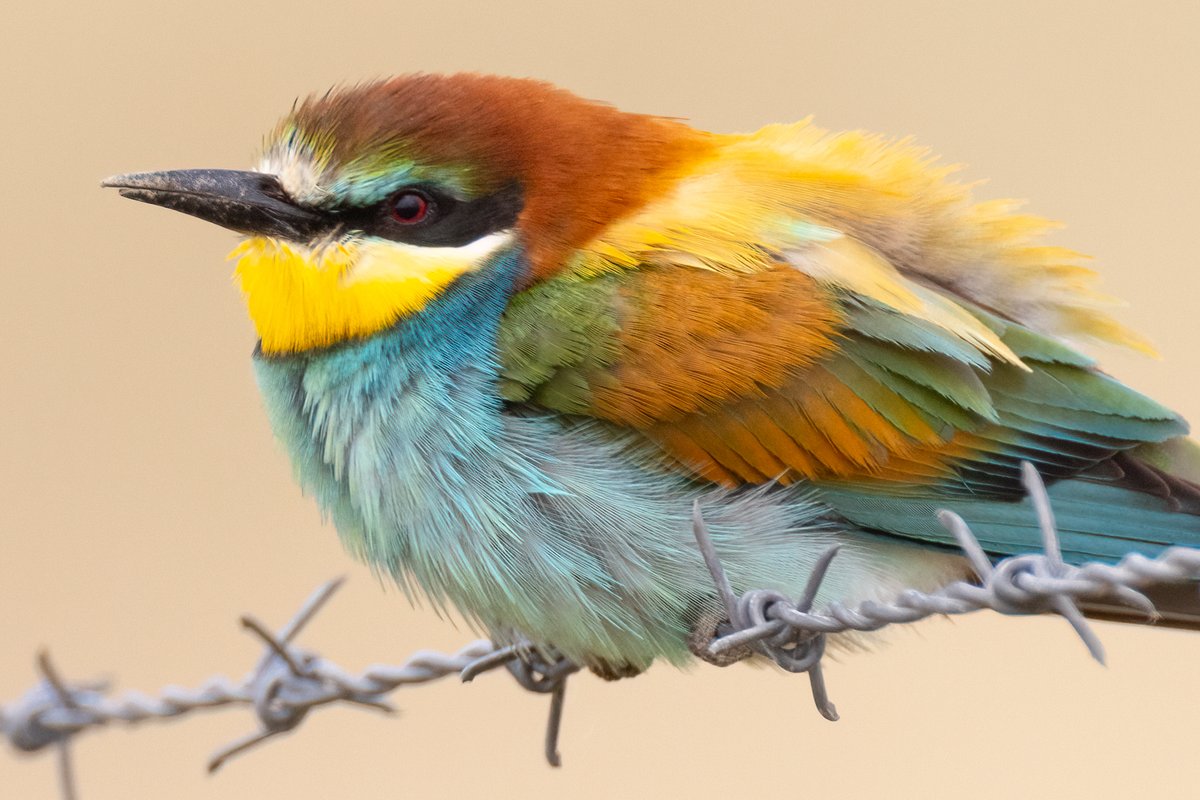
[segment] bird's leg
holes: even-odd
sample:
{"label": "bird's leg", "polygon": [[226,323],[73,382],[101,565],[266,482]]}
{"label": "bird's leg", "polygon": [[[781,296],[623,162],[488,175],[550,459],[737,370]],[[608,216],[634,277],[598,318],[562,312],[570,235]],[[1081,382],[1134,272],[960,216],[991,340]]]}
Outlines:
{"label": "bird's leg", "polygon": [[712,652],[710,645],[717,639],[730,632],[732,628],[725,615],[719,612],[710,612],[699,615],[693,624],[687,640],[689,650],[701,660],[719,667],[726,667],[746,659],[756,653],[750,645],[739,646],[717,653]]}
{"label": "bird's leg", "polygon": [[724,667],[748,658],[755,653],[753,645],[749,644],[726,649],[718,653],[711,652],[710,646],[719,638],[741,627],[737,596],[725,572],[714,546],[701,510],[700,501],[695,500],[692,509],[693,531],[698,547],[713,580],[720,601],[724,609],[724,613],[713,611],[699,611],[688,638],[688,647],[694,655],[711,664]]}

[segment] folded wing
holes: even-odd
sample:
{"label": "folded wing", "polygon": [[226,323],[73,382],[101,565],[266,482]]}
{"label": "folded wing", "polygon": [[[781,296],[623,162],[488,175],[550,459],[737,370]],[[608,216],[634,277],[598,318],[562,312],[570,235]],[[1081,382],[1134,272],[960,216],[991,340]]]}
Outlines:
{"label": "folded wing", "polygon": [[[1028,509],[1022,507],[1018,464],[1030,460],[1054,486],[1069,556],[1109,558],[1200,538],[1200,490],[1165,467],[1159,446],[1185,434],[1186,426],[1176,414],[1100,372],[1071,342],[1098,339],[1145,346],[1106,316],[1074,254],[1035,243],[1044,224],[1000,204],[971,205],[965,192],[915,148],[858,135],[827,137],[803,125],[732,140],[722,160],[669,198],[609,230],[562,273],[519,294],[511,302],[501,330],[502,393],[507,400],[565,414],[595,417],[640,432],[695,478],[728,486],[805,481],[819,488],[829,505],[858,525],[907,537],[947,542],[931,512],[944,504],[980,520],[985,546],[998,554],[1026,551],[1037,541]],[[1136,528],[1140,521],[1154,525],[1154,535]]]}

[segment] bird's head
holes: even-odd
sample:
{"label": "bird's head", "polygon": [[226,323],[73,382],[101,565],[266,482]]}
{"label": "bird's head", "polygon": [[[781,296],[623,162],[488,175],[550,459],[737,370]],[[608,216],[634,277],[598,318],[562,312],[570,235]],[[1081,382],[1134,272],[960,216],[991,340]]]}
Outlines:
{"label": "bird's head", "polygon": [[537,81],[476,75],[416,75],[332,91],[300,102],[268,137],[258,171],[182,170],[121,175],[103,182],[128,197],[191,214],[248,236],[236,251],[237,274],[265,353],[299,352],[370,336],[421,310],[465,273],[488,269],[502,254],[518,251],[522,266],[517,286],[528,285],[554,274],[604,229],[668,190],[710,147],[704,134],[672,120],[622,112]]}

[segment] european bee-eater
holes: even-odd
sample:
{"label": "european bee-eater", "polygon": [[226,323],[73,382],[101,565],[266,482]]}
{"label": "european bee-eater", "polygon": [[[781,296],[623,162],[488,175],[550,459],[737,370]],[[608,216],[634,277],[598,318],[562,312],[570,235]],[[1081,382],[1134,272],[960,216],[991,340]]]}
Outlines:
{"label": "european bee-eater", "polygon": [[626,113],[536,81],[476,75],[417,75],[334,91],[300,102],[270,136],[256,171],[190,170],[129,174],[105,181],[128,197],[185,212],[241,233],[235,272],[259,338],[253,361],[273,429],[291,457],[300,484],[333,520],[347,549],[439,606],[449,603],[500,642],[522,637],[609,676],[637,673],[659,658],[678,663],[690,658],[689,636],[724,615],[692,534],[691,509],[698,500],[733,586],[800,593],[816,559],[834,543],[843,545],[817,600],[855,603],[970,575],[934,515],[939,506],[960,512],[995,558],[1037,548],[1037,522],[1021,490],[1019,464],[1028,459],[1048,479],[1068,560],[1110,560],[1200,540],[1200,457],[1180,416],[1104,374],[1076,347],[1093,341],[1148,347],[1111,318],[1075,252],[1040,242],[1049,224],[1006,201],[979,202],[921,147],[861,132],[831,134],[805,121],[740,135],[709,134],[672,119]]}

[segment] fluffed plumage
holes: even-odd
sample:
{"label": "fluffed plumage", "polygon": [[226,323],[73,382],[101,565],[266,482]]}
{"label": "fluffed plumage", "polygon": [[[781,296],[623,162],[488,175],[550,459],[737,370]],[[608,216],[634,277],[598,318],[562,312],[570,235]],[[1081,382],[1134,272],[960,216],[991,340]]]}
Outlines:
{"label": "fluffed plumage", "polygon": [[1031,461],[1050,482],[1067,558],[1077,561],[1200,543],[1200,459],[1179,416],[1102,373],[1080,347],[1097,341],[1149,349],[1111,318],[1078,254],[1040,241],[1050,224],[1007,201],[976,202],[946,167],[914,144],[861,133],[830,134],[805,121],[738,136],[703,133],[677,121],[621,112],[538,82],[473,75],[421,75],[339,90],[302,102],[269,138],[259,173],[152,173],[111,179],[129,196],[196,214],[251,236],[239,249],[237,272],[262,342],[254,360],[271,421],[304,486],[331,516],[348,548],[414,592],[454,606],[500,641],[523,636],[609,675],[635,673],[657,658],[686,661],[689,635],[721,613],[690,531],[690,507],[699,499],[735,587],[799,591],[817,557],[834,541],[844,545],[818,600],[853,603],[968,575],[932,512],[949,505],[968,519],[994,557],[1035,549],[1038,532],[1019,484],[1019,462]]}

